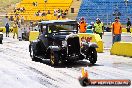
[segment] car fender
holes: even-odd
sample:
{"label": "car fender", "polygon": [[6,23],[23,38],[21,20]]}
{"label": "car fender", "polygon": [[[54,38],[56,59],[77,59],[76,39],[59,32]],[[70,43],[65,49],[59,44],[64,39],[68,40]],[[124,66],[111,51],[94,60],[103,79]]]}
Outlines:
{"label": "car fender", "polygon": [[55,51],[59,51],[61,49],[57,46],[49,46],[48,49]]}
{"label": "car fender", "polygon": [[36,46],[38,42],[37,40],[35,41],[30,42],[29,48],[29,52],[31,52],[31,48],[33,48],[34,51],[36,48]]}
{"label": "car fender", "polygon": [[89,43],[89,47],[96,48],[98,48],[98,45],[95,43]]}

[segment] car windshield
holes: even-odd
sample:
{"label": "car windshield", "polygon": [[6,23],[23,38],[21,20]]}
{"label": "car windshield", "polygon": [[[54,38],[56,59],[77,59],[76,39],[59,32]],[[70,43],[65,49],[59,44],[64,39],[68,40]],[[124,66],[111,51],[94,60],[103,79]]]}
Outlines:
{"label": "car windshield", "polygon": [[73,33],[79,31],[77,29],[77,25],[73,24],[68,25],[70,24],[65,25],[67,24],[63,25],[65,24],[61,25],[50,25],[48,29],[48,31],[51,31],[53,33],[64,33],[62,32],[69,33]]}

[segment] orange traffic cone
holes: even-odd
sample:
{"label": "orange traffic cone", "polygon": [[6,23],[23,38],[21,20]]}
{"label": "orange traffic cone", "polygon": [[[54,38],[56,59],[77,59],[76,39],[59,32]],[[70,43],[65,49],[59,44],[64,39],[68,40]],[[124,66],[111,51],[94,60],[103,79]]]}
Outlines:
{"label": "orange traffic cone", "polygon": [[88,72],[84,70],[86,69],[82,68],[81,72],[82,70],[82,77],[88,78]]}
{"label": "orange traffic cone", "polygon": [[88,71],[87,71],[83,68],[81,69],[82,75],[83,76],[79,78],[79,81],[82,86],[86,86],[91,84],[91,82],[89,78],[88,77]]}

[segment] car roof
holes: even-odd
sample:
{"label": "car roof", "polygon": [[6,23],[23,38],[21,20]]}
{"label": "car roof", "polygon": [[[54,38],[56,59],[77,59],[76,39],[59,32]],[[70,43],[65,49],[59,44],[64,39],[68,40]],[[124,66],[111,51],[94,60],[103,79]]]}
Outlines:
{"label": "car roof", "polygon": [[74,20],[51,20],[49,21],[42,21],[38,23],[41,24],[66,24],[64,23],[76,24],[78,22]]}

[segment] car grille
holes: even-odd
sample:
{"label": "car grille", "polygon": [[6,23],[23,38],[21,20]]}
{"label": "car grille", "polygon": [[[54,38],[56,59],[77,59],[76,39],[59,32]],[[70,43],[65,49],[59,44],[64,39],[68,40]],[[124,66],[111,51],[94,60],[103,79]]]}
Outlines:
{"label": "car grille", "polygon": [[68,51],[69,56],[70,55],[79,54],[80,52],[80,48],[79,37],[71,37],[67,39]]}

